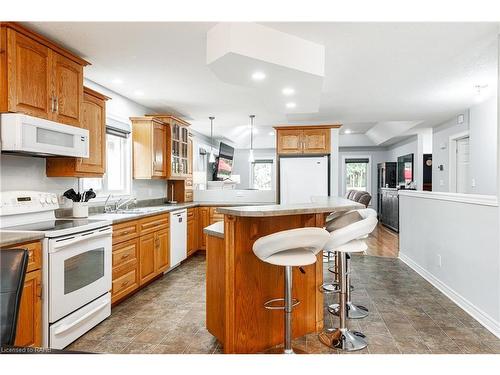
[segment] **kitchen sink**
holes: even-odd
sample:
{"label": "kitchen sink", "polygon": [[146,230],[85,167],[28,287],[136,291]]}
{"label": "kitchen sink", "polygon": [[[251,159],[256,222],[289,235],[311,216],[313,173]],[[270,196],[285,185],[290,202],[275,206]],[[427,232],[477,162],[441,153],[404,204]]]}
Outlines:
{"label": "kitchen sink", "polygon": [[137,208],[121,210],[115,211],[110,213],[119,214],[142,214],[160,211],[162,210],[162,208],[156,207],[140,207],[142,208]]}

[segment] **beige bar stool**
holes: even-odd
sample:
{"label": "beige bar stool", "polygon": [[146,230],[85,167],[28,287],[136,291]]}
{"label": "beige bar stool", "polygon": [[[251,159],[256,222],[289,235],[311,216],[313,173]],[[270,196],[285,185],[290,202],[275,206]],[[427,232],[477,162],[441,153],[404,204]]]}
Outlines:
{"label": "beige bar stool", "polygon": [[366,237],[370,233],[374,230],[377,223],[376,213],[373,215],[375,211],[371,209],[364,209],[356,211],[361,215],[361,220],[336,230],[330,233],[330,239],[325,245],[324,249],[337,252],[340,256],[339,266],[340,280],[340,286],[338,314],[340,321],[339,328],[328,329],[319,334],[319,338],[322,343],[328,346],[349,351],[359,350],[365,348],[367,344],[365,337],[362,333],[349,330],[346,323],[349,308],[348,301],[349,280],[347,270],[347,253],[362,252],[366,250],[367,246],[362,238]]}
{"label": "beige bar stool", "polygon": [[[292,297],[292,267],[299,267],[314,264],[317,260],[316,256],[323,248],[326,242],[330,239],[330,235],[325,229],[313,227],[309,227],[282,231],[259,238],[253,245],[253,252],[259,259],[267,263],[284,267],[284,298],[278,298],[267,301],[263,306],[268,309],[284,309],[284,346],[283,353],[288,354],[293,354],[292,341],[292,331],[291,327],[292,319],[292,308],[300,303],[300,302]],[[275,303],[279,301],[284,301],[284,306],[276,306]],[[302,352],[296,349],[295,352]]]}

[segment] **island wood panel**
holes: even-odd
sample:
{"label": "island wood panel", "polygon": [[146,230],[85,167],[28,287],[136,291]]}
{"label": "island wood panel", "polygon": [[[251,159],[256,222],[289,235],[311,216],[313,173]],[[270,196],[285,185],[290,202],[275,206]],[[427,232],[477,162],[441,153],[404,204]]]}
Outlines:
{"label": "island wood panel", "polygon": [[[253,353],[262,351],[270,347],[283,343],[283,310],[268,310],[263,307],[264,302],[273,298],[282,298],[284,294],[284,268],[268,264],[260,260],[253,254],[252,247],[255,240],[266,235],[289,229],[324,225],[324,215],[307,214],[276,217],[253,218],[225,216],[225,290],[224,339],[223,344],[225,353]],[[298,337],[310,333],[318,332],[323,326],[323,295],[318,291],[323,279],[322,267],[322,254],[318,254],[318,264],[303,267],[305,273],[301,273],[298,267],[293,268],[293,297],[300,299],[300,304],[293,310],[293,337]],[[213,309],[207,302],[207,322]],[[208,273],[207,278],[212,276]]]}
{"label": "island wood panel", "polygon": [[220,342],[224,342],[224,334],[225,296],[225,284],[224,239],[218,237],[207,235],[206,264],[206,271],[208,276],[206,278],[206,306],[207,310],[206,319],[206,327],[209,332],[217,338]]}

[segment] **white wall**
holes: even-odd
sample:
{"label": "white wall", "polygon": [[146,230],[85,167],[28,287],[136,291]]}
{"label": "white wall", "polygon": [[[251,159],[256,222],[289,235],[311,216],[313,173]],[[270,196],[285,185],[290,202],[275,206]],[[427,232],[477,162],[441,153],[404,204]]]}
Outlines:
{"label": "white wall", "polygon": [[[12,190],[32,190],[52,192],[60,195],[66,190],[70,188],[78,189],[78,183],[76,178],[48,178],[45,174],[45,158],[40,158],[27,156],[1,155],[0,182],[0,187],[1,191]],[[106,108],[107,116],[123,122],[129,122],[129,117],[136,116],[141,116],[148,113],[154,113],[151,109],[140,105],[118,94],[90,81],[85,80],[84,84],[89,87],[111,98],[107,101]],[[165,181],[159,180],[133,180],[132,185],[132,194],[139,199],[160,198],[165,196],[166,189],[166,185]]]}
{"label": "white wall", "polygon": [[402,191],[400,195],[400,258],[468,312],[480,322],[500,337],[500,266],[498,205],[495,197],[461,194]]}
{"label": "white wall", "polygon": [[[469,130],[469,113],[467,110],[460,114],[464,114],[464,121],[461,125],[457,123],[457,118],[458,114],[451,119],[438,126],[433,129],[433,166],[432,175],[433,191],[440,192],[448,192],[450,188],[449,185],[449,137],[456,134],[462,133]],[[439,165],[443,165],[443,171],[439,170]]]}
{"label": "white wall", "polygon": [[[470,163],[471,193],[475,194],[496,195],[497,191],[496,181],[497,177],[497,146],[496,142],[497,136],[497,100],[496,96],[482,103],[470,108]],[[473,179],[476,183],[471,183]]]}

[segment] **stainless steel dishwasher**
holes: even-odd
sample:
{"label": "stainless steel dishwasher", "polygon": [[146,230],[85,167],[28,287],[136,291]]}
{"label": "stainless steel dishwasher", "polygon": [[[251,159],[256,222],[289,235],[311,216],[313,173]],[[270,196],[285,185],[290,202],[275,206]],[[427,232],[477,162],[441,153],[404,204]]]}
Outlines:
{"label": "stainless steel dishwasher", "polygon": [[177,265],[183,260],[187,258],[187,212],[186,208],[181,210],[173,211],[170,214],[170,267],[173,267]]}

